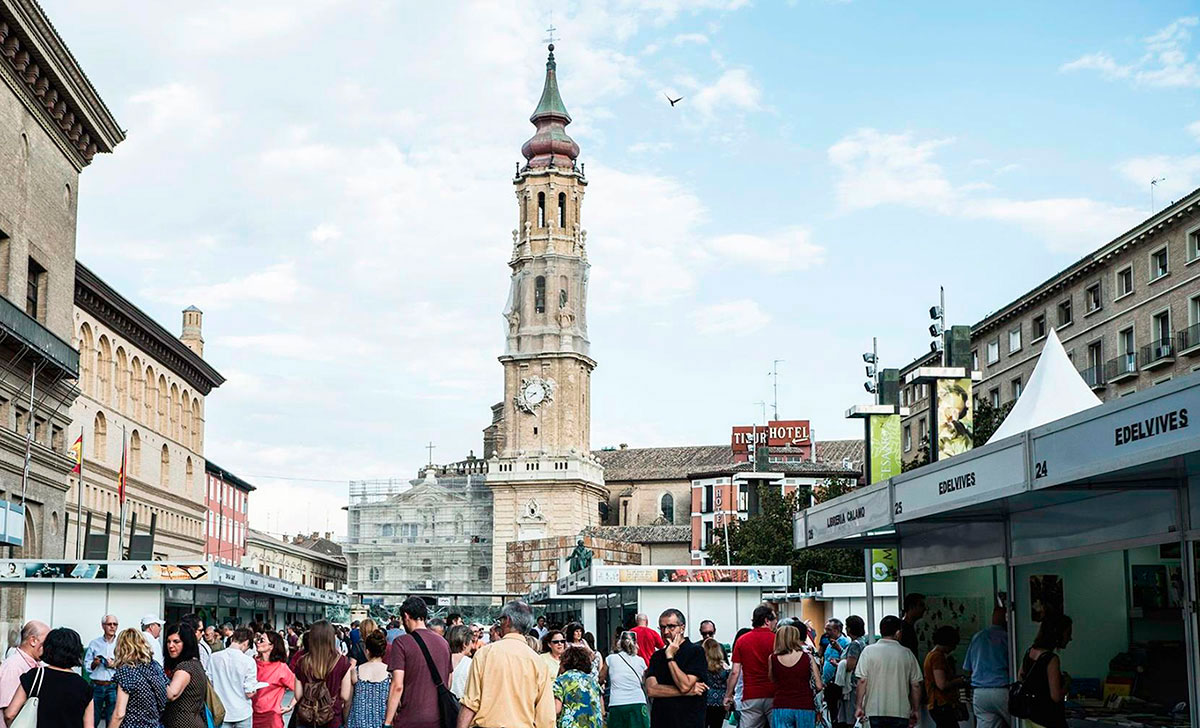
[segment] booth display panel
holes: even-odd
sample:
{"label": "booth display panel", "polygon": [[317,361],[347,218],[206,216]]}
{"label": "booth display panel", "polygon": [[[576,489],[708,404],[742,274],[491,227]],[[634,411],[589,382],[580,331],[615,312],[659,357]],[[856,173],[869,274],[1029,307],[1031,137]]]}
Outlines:
{"label": "booth display panel", "polygon": [[919,649],[918,654],[924,656],[934,647],[932,636],[935,630],[944,626],[955,627],[959,633],[959,645],[953,654],[956,664],[961,665],[972,636],[990,625],[996,607],[1001,603],[1007,591],[1007,575],[1004,566],[996,565],[921,574],[905,577],[903,585],[906,594],[918,593],[924,595],[927,608],[925,615],[916,625]]}

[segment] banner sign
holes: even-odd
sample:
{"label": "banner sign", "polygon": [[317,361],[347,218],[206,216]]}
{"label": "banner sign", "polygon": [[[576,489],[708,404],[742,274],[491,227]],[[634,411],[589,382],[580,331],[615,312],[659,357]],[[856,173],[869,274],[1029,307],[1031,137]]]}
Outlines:
{"label": "banner sign", "polygon": [[973,431],[973,414],[972,381],[969,377],[958,379],[935,379],[933,408],[936,413],[932,452],[934,462],[972,450],[974,444]]}
{"label": "banner sign", "polygon": [[0,562],[0,581],[9,580],[15,581],[120,582],[183,582],[206,583],[210,582],[210,572],[208,564],[173,564],[158,562],[140,562],[130,561],[118,562],[9,560]]}
{"label": "banner sign", "polygon": [[947,462],[944,466],[929,466],[918,470],[919,475],[901,477],[894,482],[894,519],[899,522],[952,510],[967,504],[982,503],[1025,491],[1026,473],[1024,441],[1019,439],[1008,446],[980,456]]}
{"label": "banner sign", "polygon": [[0,500],[0,543],[18,547],[24,545],[25,507],[17,503],[4,500]]}
{"label": "banner sign", "polygon": [[870,470],[868,474],[868,485],[891,478],[901,473],[901,419],[899,413],[889,415],[869,415],[868,420],[868,439],[866,445],[869,455]]}
{"label": "banner sign", "polygon": [[654,585],[677,584],[692,586],[764,585],[787,586],[790,582],[790,567],[784,566],[725,567],[721,568],[707,567],[681,567],[669,568],[606,566],[594,566],[593,571],[593,583],[597,585],[648,586]]}
{"label": "banner sign", "polygon": [[897,548],[889,548],[871,549],[872,577],[872,582],[893,582],[897,580],[898,570]]}
{"label": "banner sign", "polygon": [[1200,421],[1193,421],[1200,413],[1200,387],[1194,384],[1174,391],[1170,382],[1116,401],[1121,403],[1134,402],[1097,417],[1093,417],[1034,436],[1032,442],[1033,488],[1038,489],[1092,475],[1135,466],[1139,464],[1195,451],[1200,437]]}
{"label": "banner sign", "polygon": [[888,483],[884,482],[858,490],[852,495],[843,496],[808,509],[806,513],[806,545],[810,547],[847,537],[856,536],[872,530],[887,526],[892,523],[891,501]]}

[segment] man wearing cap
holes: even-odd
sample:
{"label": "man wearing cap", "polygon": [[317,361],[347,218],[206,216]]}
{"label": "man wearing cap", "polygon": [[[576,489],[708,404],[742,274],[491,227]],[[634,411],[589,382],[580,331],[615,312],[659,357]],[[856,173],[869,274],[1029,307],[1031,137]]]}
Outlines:
{"label": "man wearing cap", "polygon": [[161,640],[162,627],[164,620],[152,614],[148,614],[142,618],[141,623],[143,630],[142,635],[150,647],[153,655],[153,659],[161,665],[163,664],[163,652]]}
{"label": "man wearing cap", "polygon": [[117,616],[107,613],[101,620],[102,635],[89,643],[85,652],[84,665],[88,672],[93,687],[94,719],[97,724],[102,721],[108,724],[111,720],[116,701],[116,685],[113,681],[114,671],[114,655],[118,625]]}

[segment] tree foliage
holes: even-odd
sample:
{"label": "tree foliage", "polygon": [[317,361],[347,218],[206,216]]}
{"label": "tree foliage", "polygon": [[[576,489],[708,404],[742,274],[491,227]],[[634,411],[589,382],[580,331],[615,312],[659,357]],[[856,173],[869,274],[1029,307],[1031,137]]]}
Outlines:
{"label": "tree foliage", "polygon": [[864,572],[864,559],[861,551],[849,549],[813,548],[798,550],[793,547],[793,524],[795,515],[811,501],[816,504],[841,495],[853,488],[855,482],[842,479],[831,479],[811,491],[802,487],[786,498],[777,486],[758,486],[759,512],[745,520],[735,520],[728,525],[728,544],[723,527],[714,532],[714,542],[707,551],[710,564],[725,565],[727,549],[730,563],[734,565],[790,565],[792,569],[792,588],[803,586],[807,572],[820,572],[809,580],[809,585],[829,581],[845,581],[862,580]]}
{"label": "tree foliage", "polygon": [[992,404],[989,399],[980,399],[975,402],[973,419],[974,425],[974,447],[980,447],[986,444],[1010,412],[1016,400],[997,407]]}

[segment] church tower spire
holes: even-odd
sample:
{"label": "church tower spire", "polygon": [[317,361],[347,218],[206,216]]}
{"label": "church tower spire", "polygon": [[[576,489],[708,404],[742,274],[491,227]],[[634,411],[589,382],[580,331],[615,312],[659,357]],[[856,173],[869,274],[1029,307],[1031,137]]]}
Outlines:
{"label": "church tower spire", "polygon": [[498,358],[504,368],[505,389],[495,457],[489,460],[487,482],[493,493],[493,586],[500,591],[524,592],[530,583],[556,579],[558,574],[545,572],[547,562],[540,562],[536,574],[527,560],[508,554],[508,544],[569,536],[572,545],[582,529],[600,524],[600,504],[607,499],[602,467],[590,450],[590,378],[596,363],[590,357],[587,327],[587,287],[589,266],[580,212],[587,184],[582,164],[577,164],[579,147],[564,130],[571,120],[559,92],[556,63],[551,44],[542,96],[530,119],[537,131],[521,148],[526,162],[512,179],[518,205],[518,228],[513,231],[508,300],[504,312],[506,331],[504,354]]}

